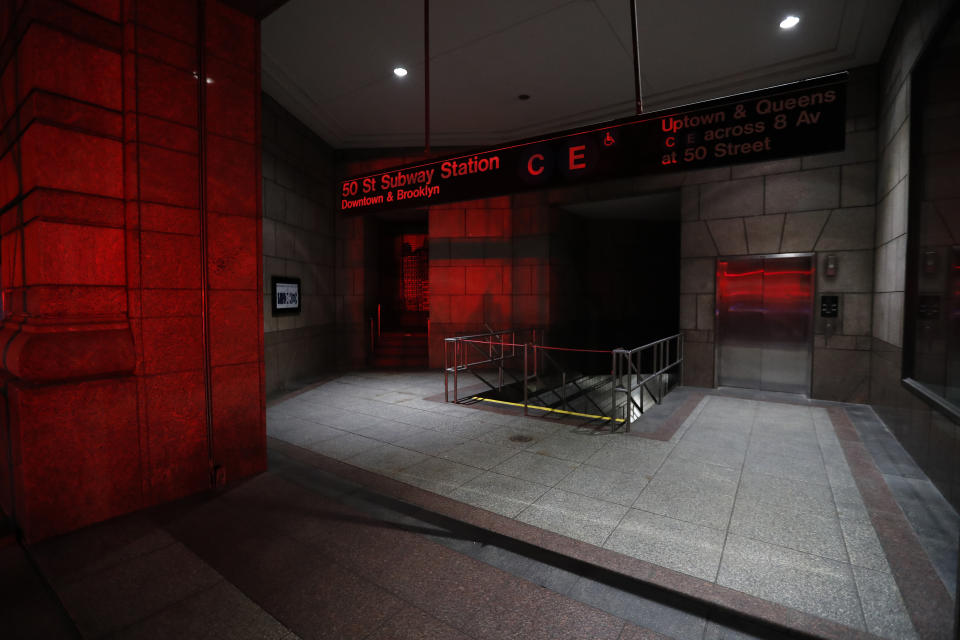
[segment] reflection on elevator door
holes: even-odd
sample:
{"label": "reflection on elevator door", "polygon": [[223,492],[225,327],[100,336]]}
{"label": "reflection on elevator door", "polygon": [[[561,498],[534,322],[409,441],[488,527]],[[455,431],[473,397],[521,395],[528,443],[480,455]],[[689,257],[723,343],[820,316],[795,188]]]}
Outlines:
{"label": "reflection on elevator door", "polygon": [[717,307],[718,385],[807,394],[810,389],[810,354],[813,325],[813,259],[811,255],[754,257],[717,260]]}

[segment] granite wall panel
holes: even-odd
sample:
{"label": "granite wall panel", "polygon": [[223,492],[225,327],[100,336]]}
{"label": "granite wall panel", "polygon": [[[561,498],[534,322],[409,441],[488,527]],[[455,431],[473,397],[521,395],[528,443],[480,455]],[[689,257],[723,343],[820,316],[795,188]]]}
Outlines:
{"label": "granite wall panel", "polygon": [[[265,469],[265,453],[260,281],[258,150],[255,143],[259,111],[257,69],[247,60],[258,47],[254,21],[212,0],[202,5],[190,0],[83,0],[78,3],[21,1],[19,21],[2,36],[11,55],[0,61],[3,124],[14,142],[0,162],[0,286],[7,301],[0,334],[5,354],[1,372],[11,416],[3,431],[4,447],[14,451],[13,464],[0,468],[0,507],[11,514],[26,540],[33,541],[212,486],[216,468],[235,480]],[[207,416],[227,407],[231,426],[211,458]],[[244,398],[209,375],[211,360],[239,363],[235,381]],[[207,104],[207,123],[229,120],[237,139],[224,142],[200,127],[199,105]],[[195,77],[200,58],[224,57],[210,67],[224,80],[217,90]],[[211,294],[211,285],[229,292],[229,304]],[[205,29],[198,40],[198,13],[206,7]],[[217,325],[209,341],[203,318]]]}
{"label": "granite wall panel", "polygon": [[[911,131],[914,118],[923,118],[923,105],[912,105],[914,68],[922,50],[926,47],[946,13],[949,3],[924,0],[903,4],[881,59],[878,98],[879,109],[877,138],[878,150],[875,191],[877,203],[874,276],[876,284],[873,302],[871,381],[869,401],[914,459],[953,506],[960,509],[960,485],[956,471],[960,466],[960,427],[931,404],[912,394],[901,381],[908,373],[903,366],[904,329],[910,189],[921,187],[911,175]],[[922,143],[938,149],[955,142],[955,137],[940,127],[927,128],[926,134],[934,133],[935,139],[925,135]],[[940,224],[925,225],[931,237],[920,237],[918,242],[939,245],[952,231]],[[957,182],[957,167],[939,161],[935,166],[954,189]]]}
{"label": "granite wall panel", "polygon": [[[356,299],[357,267],[364,263],[363,235],[355,233],[356,222],[339,223],[340,214],[332,210],[327,192],[332,192],[331,176],[334,152],[270,97],[262,93],[262,153],[263,215],[261,237],[263,248],[263,329],[265,333],[266,393],[275,394],[344,367],[365,365],[365,355],[355,359],[357,346],[340,340],[357,341],[366,310],[362,298]],[[273,316],[270,296],[271,276],[297,277],[301,279],[302,313],[294,316]],[[352,325],[352,334],[344,331],[347,316],[360,319]],[[359,280],[362,294],[363,278]]]}

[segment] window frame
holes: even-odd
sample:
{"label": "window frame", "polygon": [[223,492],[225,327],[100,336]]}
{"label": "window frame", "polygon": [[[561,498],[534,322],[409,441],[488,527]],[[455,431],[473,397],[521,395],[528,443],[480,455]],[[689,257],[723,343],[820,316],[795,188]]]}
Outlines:
{"label": "window frame", "polygon": [[922,181],[921,166],[923,155],[921,150],[923,123],[918,107],[924,83],[916,81],[917,77],[946,36],[947,32],[960,17],[960,6],[954,6],[945,14],[932,35],[924,45],[909,73],[910,90],[908,110],[910,122],[909,143],[909,154],[906,269],[904,285],[903,327],[901,369],[901,385],[912,394],[956,423],[960,425],[960,407],[941,395],[913,376],[916,364],[916,339],[918,328],[918,320],[913,310],[917,308],[920,294],[919,279],[919,262],[922,200],[919,186]]}

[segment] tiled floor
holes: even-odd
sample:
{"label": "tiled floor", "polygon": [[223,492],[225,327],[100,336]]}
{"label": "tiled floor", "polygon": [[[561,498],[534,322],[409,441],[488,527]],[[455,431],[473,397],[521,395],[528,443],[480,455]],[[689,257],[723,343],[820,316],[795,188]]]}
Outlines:
{"label": "tiled floor", "polygon": [[[641,427],[629,435],[604,433],[571,425],[435,401],[443,386],[436,372],[396,374],[374,373],[343,376],[271,406],[268,410],[268,435],[322,455],[530,525],[862,631],[892,639],[919,637],[875,527],[871,508],[862,497],[829,407],[707,393],[668,440],[644,438]],[[952,592],[955,588],[958,516],[908,458],[868,407],[844,405],[867,450],[884,452],[876,467],[909,519],[940,580],[938,589]],[[674,405],[690,391],[675,392]]]}
{"label": "tiled floor", "polygon": [[956,585],[957,517],[867,407],[784,403],[787,398],[676,390],[627,435],[600,434],[575,426],[436,402],[440,381],[431,373],[345,375],[269,407],[269,472],[228,488],[103,523],[24,550],[14,545],[0,550],[0,638],[189,638],[486,639],[734,640],[802,638],[948,638],[951,634],[949,586]]}
{"label": "tiled floor", "polygon": [[416,508],[325,473],[272,450],[269,472],[230,488],[103,523],[36,546],[27,553],[14,544],[0,550],[0,628],[5,638],[219,639],[448,640],[665,640],[669,638],[784,638],[779,631],[706,611],[688,602],[676,607],[669,596],[642,584]]}

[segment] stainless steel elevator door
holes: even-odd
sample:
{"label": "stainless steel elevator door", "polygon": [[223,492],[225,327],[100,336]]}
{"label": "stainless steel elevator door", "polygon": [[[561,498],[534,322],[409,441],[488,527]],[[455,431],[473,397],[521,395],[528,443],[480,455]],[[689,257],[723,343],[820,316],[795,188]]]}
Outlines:
{"label": "stainless steel elevator door", "polygon": [[810,388],[810,355],[813,320],[813,281],[812,256],[786,256],[725,259],[718,260],[717,277],[717,307],[718,381],[719,385],[807,394]]}
{"label": "stainless steel elevator door", "polygon": [[757,339],[763,332],[764,319],[763,300],[763,282],[764,260],[760,258],[718,261],[717,284],[718,335],[718,349],[719,385],[760,389],[763,354],[763,341]]}

